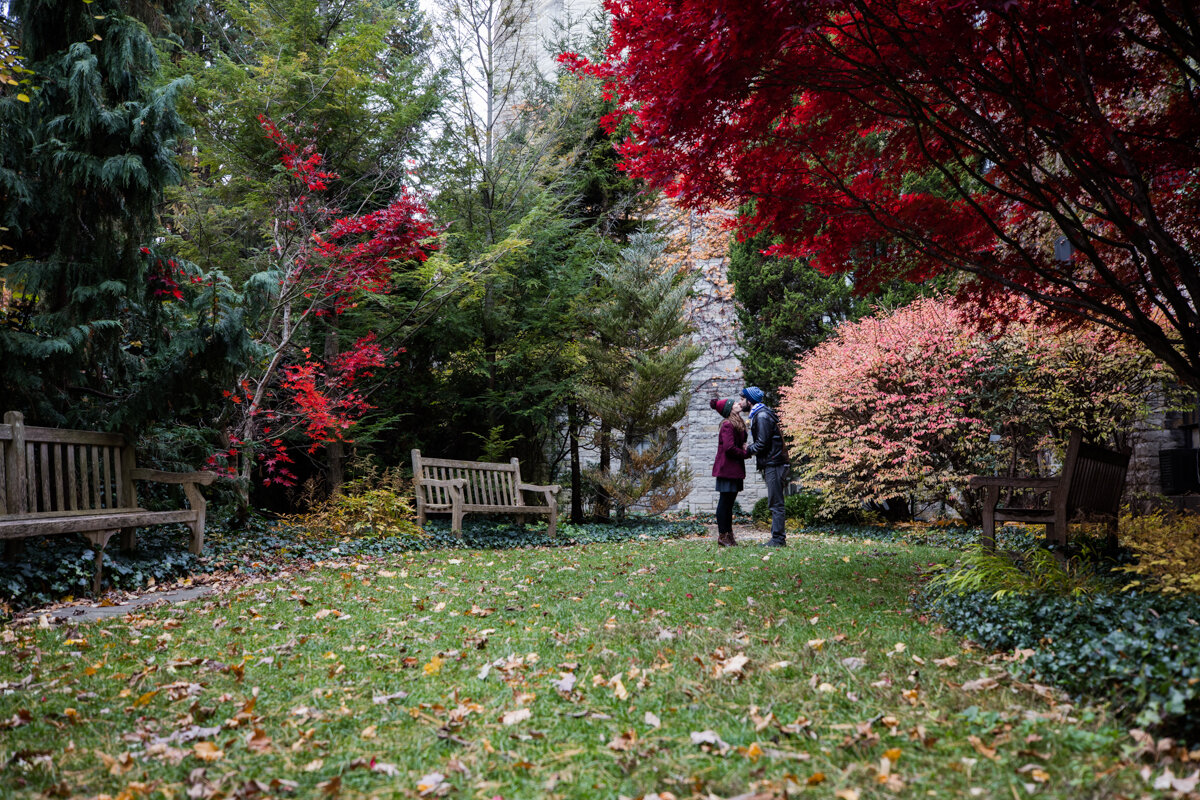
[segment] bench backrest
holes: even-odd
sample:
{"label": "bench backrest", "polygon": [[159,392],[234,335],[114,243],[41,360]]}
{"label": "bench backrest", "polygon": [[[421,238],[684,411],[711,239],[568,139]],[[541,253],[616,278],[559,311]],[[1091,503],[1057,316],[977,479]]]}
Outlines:
{"label": "bench backrest", "polygon": [[0,427],[0,514],[8,515],[82,513],[137,507],[131,474],[134,467],[134,451],[119,434],[25,426],[20,412],[7,412]]}
{"label": "bench backrest", "polygon": [[1062,478],[1067,482],[1068,489],[1066,501],[1068,515],[1073,516],[1078,512],[1097,512],[1115,515],[1119,510],[1131,453],[1114,451],[1100,446],[1082,442],[1082,434],[1077,431],[1072,434],[1065,460]]}
{"label": "bench backrest", "polygon": [[426,492],[424,499],[431,504],[449,504],[449,499],[443,488],[422,486],[422,480],[442,480],[461,479],[466,481],[463,501],[465,505],[483,508],[493,507],[497,508],[525,505],[522,492],[518,488],[521,483],[519,461],[516,457],[507,463],[478,462],[428,458],[421,456],[419,449],[412,452],[414,481],[419,491]]}

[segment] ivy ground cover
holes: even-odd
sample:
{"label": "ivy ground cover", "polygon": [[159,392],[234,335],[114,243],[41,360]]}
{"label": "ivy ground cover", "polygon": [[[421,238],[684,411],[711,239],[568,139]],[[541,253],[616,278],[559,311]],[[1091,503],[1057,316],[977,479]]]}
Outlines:
{"label": "ivy ground cover", "polygon": [[792,796],[837,797],[1109,797],[1141,795],[1150,787],[1128,759],[1135,742],[1101,711],[1071,705],[1049,689],[1008,678],[1006,659],[964,647],[962,640],[911,612],[906,601],[920,567],[949,557],[945,549],[795,536],[782,552],[746,547],[721,552],[698,540],[636,541],[553,549],[451,550],[349,558],[300,575],[284,574],[215,599],[84,625],[5,627],[0,634],[0,796],[151,797],[406,797],[523,798]]}

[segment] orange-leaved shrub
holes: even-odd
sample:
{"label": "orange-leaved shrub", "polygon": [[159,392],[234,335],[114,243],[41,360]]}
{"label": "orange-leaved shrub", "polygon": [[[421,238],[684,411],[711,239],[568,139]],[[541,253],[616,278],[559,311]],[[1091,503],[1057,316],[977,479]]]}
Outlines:
{"label": "orange-leaved shrub", "polygon": [[[1151,390],[1162,383],[1165,373],[1156,360],[1132,339],[1098,327],[1054,328],[1029,309],[1002,325],[943,298],[925,298],[899,309],[841,325],[832,337],[801,357],[793,384],[781,390],[780,417],[801,467],[801,482],[824,493],[826,512],[899,497],[946,504],[967,522],[979,521],[979,498],[966,487],[972,474],[1040,474],[1056,469],[1045,454],[1060,451],[1072,427],[1081,427],[1090,439],[1115,444],[1147,410]],[[989,441],[993,431],[1005,434],[1000,442]]]}

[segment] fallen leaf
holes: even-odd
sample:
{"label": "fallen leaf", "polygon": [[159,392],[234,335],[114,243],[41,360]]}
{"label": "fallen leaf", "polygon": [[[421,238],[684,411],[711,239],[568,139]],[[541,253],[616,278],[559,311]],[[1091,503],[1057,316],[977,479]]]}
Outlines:
{"label": "fallen leaf", "polygon": [[722,740],[713,730],[706,730],[704,731],[690,733],[690,739],[693,744],[699,746],[709,745],[716,748],[719,753],[723,755],[730,749],[730,745]]}
{"label": "fallen leaf", "polygon": [[636,731],[630,730],[615,737],[608,743],[607,747],[611,750],[618,751],[626,751],[632,749],[636,742]]}
{"label": "fallen leaf", "polygon": [[530,709],[526,708],[522,708],[504,713],[501,719],[502,724],[509,726],[514,725],[531,718],[532,714]]}
{"label": "fallen leaf", "polygon": [[991,677],[985,677],[965,682],[961,687],[962,690],[967,692],[988,690],[999,686],[999,682],[995,679]]}
{"label": "fallen leaf", "polygon": [[254,752],[261,754],[266,754],[272,751],[272,739],[260,728],[255,728],[252,733],[246,737],[246,742],[247,748]]}
{"label": "fallen leaf", "polygon": [[661,722],[658,716],[653,713],[654,712],[646,711],[644,717],[644,723],[654,729],[661,727]]}
{"label": "fallen leaf", "polygon": [[101,759],[110,775],[119,776],[129,771],[135,765],[131,754],[126,752],[115,758],[99,750],[95,750],[96,755]]}
{"label": "fallen leaf", "polygon": [[211,742],[206,741],[193,743],[193,755],[199,759],[206,762],[214,762],[223,758],[224,752]]}
{"label": "fallen leaf", "polygon": [[442,794],[448,791],[451,787],[446,783],[444,774],[433,772],[425,775],[419,780],[416,788],[420,796],[427,796],[435,794]]}
{"label": "fallen leaf", "polygon": [[377,738],[377,725],[370,725],[362,730],[360,734],[360,738],[366,740],[372,740]]}
{"label": "fallen leaf", "polygon": [[392,700],[407,698],[408,693],[404,691],[399,691],[395,693],[383,695],[373,695],[373,704],[380,705],[386,704]]}
{"label": "fallen leaf", "polygon": [[813,786],[823,783],[826,779],[824,772],[816,772],[809,776],[806,781],[806,785]]}
{"label": "fallen leaf", "polygon": [[744,669],[750,659],[741,652],[720,663],[719,676],[733,675],[734,676],[744,676]]}
{"label": "fallen leaf", "polygon": [[980,755],[993,760],[999,760],[996,749],[987,747],[978,736],[967,736],[969,742]]}

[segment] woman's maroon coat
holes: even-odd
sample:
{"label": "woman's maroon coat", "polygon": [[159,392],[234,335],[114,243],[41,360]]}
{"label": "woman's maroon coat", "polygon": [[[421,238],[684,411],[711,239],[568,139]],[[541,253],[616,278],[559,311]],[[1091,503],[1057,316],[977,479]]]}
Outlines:
{"label": "woman's maroon coat", "polygon": [[738,431],[729,420],[725,419],[721,424],[719,431],[718,446],[712,473],[714,477],[734,479],[744,479],[746,474],[745,463],[748,454],[744,448],[747,436],[746,431]]}

